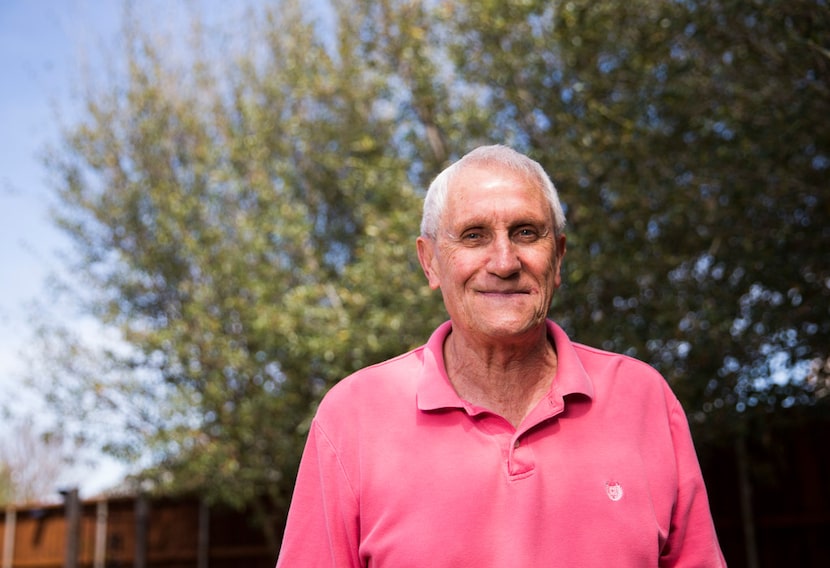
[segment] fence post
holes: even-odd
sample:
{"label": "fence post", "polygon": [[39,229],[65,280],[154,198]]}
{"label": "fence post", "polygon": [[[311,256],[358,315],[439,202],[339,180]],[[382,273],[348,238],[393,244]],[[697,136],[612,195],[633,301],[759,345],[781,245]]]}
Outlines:
{"label": "fence post", "polygon": [[14,545],[16,529],[16,511],[12,506],[8,506],[5,513],[4,540],[2,564],[2,568],[12,568],[14,559]]}
{"label": "fence post", "polygon": [[80,507],[79,490],[75,488],[60,491],[64,498],[65,508],[66,532],[66,540],[64,568],[78,568],[80,516]]}
{"label": "fence post", "polygon": [[135,506],[135,545],[134,568],[146,568],[147,564],[147,539],[149,507],[146,495],[140,494],[136,497]]}
{"label": "fence post", "polygon": [[210,545],[209,541],[210,525],[210,507],[204,499],[199,499],[198,534],[197,568],[209,568],[209,549]]}
{"label": "fence post", "polygon": [[102,500],[97,503],[96,510],[96,523],[94,551],[93,568],[105,568],[106,562],[106,542],[108,515],[108,501]]}
{"label": "fence post", "polygon": [[755,529],[752,499],[752,484],[750,476],[750,468],[746,436],[742,430],[735,439],[735,446],[741,510],[741,514],[748,568],[756,568],[760,566],[758,555],[758,544]]}

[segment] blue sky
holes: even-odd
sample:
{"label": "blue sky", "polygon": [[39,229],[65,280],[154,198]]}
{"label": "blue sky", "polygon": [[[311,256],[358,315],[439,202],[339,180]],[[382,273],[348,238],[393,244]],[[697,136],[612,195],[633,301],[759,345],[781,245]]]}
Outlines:
{"label": "blue sky", "polygon": [[[50,221],[50,182],[41,158],[47,147],[58,145],[62,125],[70,125],[79,119],[81,102],[78,93],[85,73],[103,66],[109,56],[117,52],[123,7],[123,0],[0,0],[0,267],[0,409],[11,407],[18,413],[37,414],[40,410],[36,400],[21,387],[25,370],[23,352],[31,350],[34,329],[31,317],[35,303],[86,334],[94,334],[96,328],[52,301],[46,284],[51,275],[61,273],[60,251],[68,249],[69,243]],[[141,20],[172,26],[185,20],[172,17],[175,11],[198,6],[208,20],[221,17],[231,10],[240,11],[248,4],[262,3],[254,0],[243,2],[169,0],[134,0],[134,10]],[[96,469],[96,475],[82,474],[81,494],[93,492],[110,484],[120,475],[121,469],[108,464]],[[0,414],[0,437],[4,419]]]}
{"label": "blue sky", "polygon": [[[60,130],[58,118],[69,123],[78,115],[78,100],[72,92],[80,86],[75,80],[81,67],[104,45],[115,40],[120,23],[121,2],[98,0],[0,0],[0,175],[0,326],[0,407],[10,407],[18,414],[36,414],[40,411],[35,398],[22,389],[25,361],[22,353],[29,349],[34,333],[31,317],[33,303],[39,302],[52,313],[74,324],[71,314],[49,304],[46,282],[48,278],[61,270],[57,252],[69,245],[49,220],[50,201],[48,176],[41,159],[46,147],[57,143]],[[82,491],[92,492],[116,481],[121,469],[102,462],[95,475],[85,472],[71,472],[65,482],[77,483],[72,477],[83,478]]]}
{"label": "blue sky", "polygon": [[43,295],[43,285],[49,273],[58,269],[56,251],[65,244],[48,217],[49,201],[47,173],[40,160],[46,146],[57,142],[59,129],[56,117],[58,112],[68,121],[77,114],[77,101],[72,98],[73,78],[82,59],[95,45],[95,37],[113,36],[118,27],[120,8],[116,2],[94,2],[90,0],[1,0],[0,5],[0,191],[0,263],[3,273],[0,283],[0,384],[7,383],[16,358],[12,346],[24,340],[28,324],[28,304]]}

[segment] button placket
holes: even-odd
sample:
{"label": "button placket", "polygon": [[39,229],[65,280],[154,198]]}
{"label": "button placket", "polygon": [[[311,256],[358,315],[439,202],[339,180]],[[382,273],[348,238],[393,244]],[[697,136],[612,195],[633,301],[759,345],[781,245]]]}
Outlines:
{"label": "button placket", "polygon": [[528,441],[525,437],[519,436],[514,439],[509,451],[508,470],[511,476],[525,475],[535,469],[535,461],[533,452]]}

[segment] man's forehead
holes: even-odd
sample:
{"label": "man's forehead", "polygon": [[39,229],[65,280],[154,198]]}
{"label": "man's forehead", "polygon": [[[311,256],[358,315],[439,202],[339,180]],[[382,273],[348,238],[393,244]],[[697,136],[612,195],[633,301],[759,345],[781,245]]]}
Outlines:
{"label": "man's forehead", "polygon": [[505,187],[505,181],[514,195],[533,200],[538,200],[547,204],[545,193],[538,180],[527,174],[502,165],[480,164],[467,165],[449,182],[447,189],[447,204],[462,205],[471,201],[486,207],[489,203],[497,200],[501,193],[492,193],[496,189]]}
{"label": "man's forehead", "polygon": [[451,211],[442,224],[447,228],[476,226],[483,227],[506,225],[510,227],[525,225],[534,225],[540,227],[553,227],[552,215],[546,209],[532,210],[526,210],[522,212],[499,214],[504,212],[495,207],[483,207],[463,207],[456,211]]}
{"label": "man's forehead", "polygon": [[490,182],[495,183],[509,179],[514,187],[520,187],[532,194],[536,192],[545,193],[539,180],[529,172],[521,171],[504,164],[485,162],[476,162],[465,165],[448,182],[448,198],[460,191],[471,190],[480,187],[484,187]]}
{"label": "man's forehead", "polygon": [[541,190],[528,185],[522,187],[519,193],[505,196],[492,187],[487,189],[471,186],[448,195],[448,201],[441,223],[447,229],[475,226],[484,227],[499,225],[516,226],[528,224],[552,228],[554,223],[551,209]]}

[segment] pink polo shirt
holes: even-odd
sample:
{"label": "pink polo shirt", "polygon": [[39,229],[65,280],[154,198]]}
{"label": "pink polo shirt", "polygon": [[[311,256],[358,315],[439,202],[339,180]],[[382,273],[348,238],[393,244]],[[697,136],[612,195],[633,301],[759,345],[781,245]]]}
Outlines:
{"label": "pink polo shirt", "polygon": [[637,360],[572,343],[557,324],[547,323],[558,354],[558,369],[552,388],[517,429],[500,416],[462,401],[447,380],[441,347],[452,326],[448,322],[437,329],[424,347],[360,371],[340,382],[326,395],[313,422],[299,472],[278,567],[460,568],[571,567],[725,566],[712,523],[705,489],[683,409],[657,371]]}

